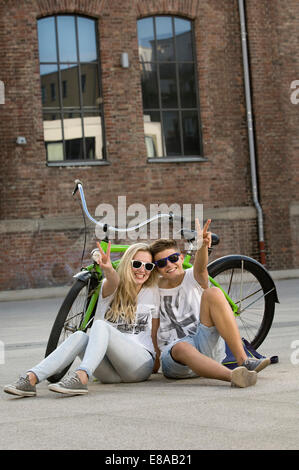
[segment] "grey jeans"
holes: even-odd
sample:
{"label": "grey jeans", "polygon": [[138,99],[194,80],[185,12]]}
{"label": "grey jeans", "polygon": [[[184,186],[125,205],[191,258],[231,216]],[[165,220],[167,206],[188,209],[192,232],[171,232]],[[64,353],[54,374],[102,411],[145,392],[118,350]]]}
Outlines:
{"label": "grey jeans", "polygon": [[96,320],[91,328],[89,336],[85,332],[78,331],[70,336],[54,351],[37,365],[29,370],[35,374],[39,382],[46,379],[52,375],[61,371],[66,367],[73,362],[75,358],[79,355],[82,361],[78,369],[86,371],[89,377],[94,376],[104,383],[135,382],[144,381],[148,379],[152,372],[154,361],[153,357],[149,351],[133,341],[103,320]]}

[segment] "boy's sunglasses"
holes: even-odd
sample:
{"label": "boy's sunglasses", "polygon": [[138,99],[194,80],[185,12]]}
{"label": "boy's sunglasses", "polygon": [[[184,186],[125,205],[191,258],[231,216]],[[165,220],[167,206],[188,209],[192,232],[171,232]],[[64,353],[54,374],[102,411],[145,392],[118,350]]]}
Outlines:
{"label": "boy's sunglasses", "polygon": [[177,262],[180,256],[180,253],[173,253],[167,257],[160,259],[157,261],[155,261],[155,265],[159,268],[162,268],[166,266],[168,260],[172,263],[173,263]]}
{"label": "boy's sunglasses", "polygon": [[155,265],[154,263],[146,262],[147,263],[137,260],[132,260],[131,263],[133,268],[138,269],[142,267],[140,266],[144,266],[145,270],[148,271],[152,271],[154,269]]}

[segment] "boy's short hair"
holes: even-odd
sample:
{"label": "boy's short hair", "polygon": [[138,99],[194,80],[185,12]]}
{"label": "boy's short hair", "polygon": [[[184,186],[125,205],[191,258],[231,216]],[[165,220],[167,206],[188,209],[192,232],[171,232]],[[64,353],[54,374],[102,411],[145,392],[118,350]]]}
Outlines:
{"label": "boy's short hair", "polygon": [[178,250],[178,246],[176,241],[172,239],[161,239],[154,241],[150,246],[150,250],[152,254],[153,257],[160,252],[165,250],[168,249],[173,248],[176,250]]}

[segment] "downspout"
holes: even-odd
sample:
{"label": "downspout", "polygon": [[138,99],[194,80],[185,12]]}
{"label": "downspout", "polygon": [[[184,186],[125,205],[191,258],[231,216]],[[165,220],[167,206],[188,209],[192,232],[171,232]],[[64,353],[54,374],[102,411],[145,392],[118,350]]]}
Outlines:
{"label": "downspout", "polygon": [[244,78],[246,102],[247,120],[249,147],[251,170],[251,177],[253,201],[257,211],[258,225],[258,234],[259,246],[260,260],[263,265],[266,265],[264,234],[263,212],[258,199],[257,179],[256,172],[256,161],[254,137],[253,122],[252,112],[251,93],[250,79],[248,58],[247,39],[246,24],[244,4],[244,0],[238,0],[239,4],[239,9],[241,33]]}

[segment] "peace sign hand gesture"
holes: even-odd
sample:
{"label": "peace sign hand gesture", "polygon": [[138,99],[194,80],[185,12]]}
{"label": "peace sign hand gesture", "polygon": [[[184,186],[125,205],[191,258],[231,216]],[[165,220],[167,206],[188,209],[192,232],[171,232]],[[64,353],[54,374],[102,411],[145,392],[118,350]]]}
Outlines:
{"label": "peace sign hand gesture", "polygon": [[96,261],[99,265],[104,271],[107,270],[113,269],[113,268],[110,257],[111,246],[111,242],[108,243],[106,254],[103,250],[99,242],[97,242],[97,244],[99,251],[99,255],[96,260]]}
{"label": "peace sign hand gesture", "polygon": [[207,248],[211,247],[212,236],[211,232],[208,231],[209,226],[211,222],[211,219],[208,219],[205,224],[203,230],[202,230],[198,219],[199,218],[195,219],[195,225],[197,233],[197,248],[198,250],[202,248]]}

